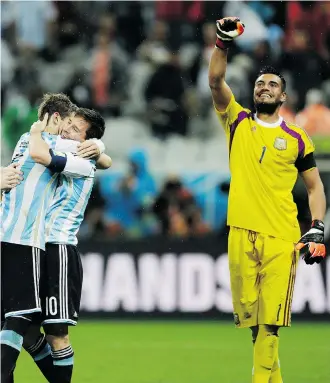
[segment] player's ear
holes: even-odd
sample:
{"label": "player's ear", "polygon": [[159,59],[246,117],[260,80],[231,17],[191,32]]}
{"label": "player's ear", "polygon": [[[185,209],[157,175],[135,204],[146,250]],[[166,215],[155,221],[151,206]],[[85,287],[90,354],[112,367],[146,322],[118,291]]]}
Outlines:
{"label": "player's ear", "polygon": [[280,100],[283,104],[286,100],[287,98],[287,96],[286,92],[282,92]]}
{"label": "player's ear", "polygon": [[60,123],[61,119],[60,114],[57,112],[56,112],[52,115],[53,121],[53,123],[56,125]]}
{"label": "player's ear", "polygon": [[57,112],[55,112],[52,117],[53,117],[53,122],[55,127],[59,127],[62,123],[63,121],[59,113]]}

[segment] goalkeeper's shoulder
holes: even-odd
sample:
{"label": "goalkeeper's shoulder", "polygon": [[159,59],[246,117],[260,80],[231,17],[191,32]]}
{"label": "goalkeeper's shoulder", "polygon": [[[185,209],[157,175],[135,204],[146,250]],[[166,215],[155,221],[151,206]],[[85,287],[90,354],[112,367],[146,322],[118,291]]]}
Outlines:
{"label": "goalkeeper's shoulder", "polygon": [[228,104],[225,109],[221,110],[219,110],[219,109],[215,103],[213,103],[213,106],[217,114],[224,116],[230,112],[235,113],[238,115],[240,112],[244,112],[252,117],[253,114],[251,110],[245,107],[239,103],[236,99],[234,94],[232,93]]}
{"label": "goalkeeper's shoulder", "polygon": [[289,128],[292,130],[293,130],[298,133],[302,132],[306,132],[305,129],[304,129],[300,126],[295,123],[289,122],[283,119],[284,124]]}
{"label": "goalkeeper's shoulder", "polygon": [[294,123],[289,123],[284,120],[285,126],[291,131],[292,131],[298,135],[303,141],[305,145],[309,145],[314,146],[313,142],[307,131],[301,126],[298,125]]}

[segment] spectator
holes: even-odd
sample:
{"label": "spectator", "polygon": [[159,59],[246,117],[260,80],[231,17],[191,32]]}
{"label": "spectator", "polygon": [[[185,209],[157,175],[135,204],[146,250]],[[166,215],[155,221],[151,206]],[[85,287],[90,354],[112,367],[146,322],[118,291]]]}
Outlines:
{"label": "spectator", "polygon": [[178,50],[183,43],[195,38],[197,33],[197,27],[199,23],[203,18],[203,10],[204,6],[203,1],[187,1],[178,0],[174,1],[160,1],[156,2],[156,18],[165,21],[169,24],[170,28],[169,40],[172,47]]}
{"label": "spectator", "polygon": [[[171,223],[171,216],[175,215],[174,218],[182,224],[181,216],[177,218],[178,212],[178,208],[179,194],[182,190],[182,184],[176,177],[172,177],[167,180],[164,184],[163,188],[159,194],[156,198],[153,207],[153,211],[159,221],[161,225],[161,233],[164,235],[168,235],[172,232]],[[180,228],[180,233],[182,230],[186,231],[187,229]],[[179,222],[176,223],[179,224]]]}
{"label": "spectator", "polygon": [[214,22],[209,22],[204,24],[202,28],[203,42],[203,46],[200,52],[198,52],[197,56],[190,70],[190,77],[194,85],[196,85],[196,91],[199,99],[199,103],[200,107],[198,112],[204,117],[206,116],[209,111],[212,104],[212,100],[210,91],[208,83],[208,68],[212,52],[214,48],[214,43],[216,36],[216,27]]}
{"label": "spectator", "polygon": [[173,52],[168,62],[159,67],[152,76],[147,85],[145,92],[145,99],[148,104],[148,116],[150,120],[153,134],[157,137],[164,139],[170,134],[174,134],[187,135],[187,115],[184,104],[184,96],[185,90],[183,80],[183,74],[180,67],[178,54]]}
{"label": "spectator", "polygon": [[93,58],[92,79],[93,101],[96,108],[103,111],[107,106],[109,102],[110,84],[111,66],[109,47],[109,38],[107,34],[103,33],[99,33],[97,40],[97,44],[94,53]]}
{"label": "spectator", "polygon": [[330,109],[324,105],[324,96],[320,90],[316,89],[312,89],[307,92],[306,97],[306,106],[301,112],[297,114],[296,119],[296,123],[307,131],[310,136],[326,136],[330,137]]}
{"label": "spectator", "polygon": [[161,233],[165,235],[183,237],[190,235],[198,235],[203,234],[209,231],[209,227],[202,221],[200,211],[192,194],[183,186],[181,181],[176,177],[170,177],[164,184],[163,189],[155,200],[153,207],[153,210],[157,218],[161,224]]}
{"label": "spectator", "polygon": [[136,56],[137,60],[133,60],[132,64],[130,67],[129,76],[128,80],[130,84],[129,91],[129,99],[126,105],[126,114],[144,116],[146,112],[146,102],[144,98],[145,87],[157,67],[162,64],[168,61],[170,53],[167,45],[168,27],[166,23],[161,21],[156,20],[153,24],[147,38],[140,44],[136,51]]}
{"label": "spectator", "polygon": [[168,60],[170,52],[169,53],[167,37],[168,39],[168,25],[162,21],[156,20],[153,25],[151,30],[147,38],[140,45],[137,49],[137,55],[140,60],[150,63],[155,64],[162,64]]}
{"label": "spectator", "polygon": [[127,95],[127,84],[126,80],[127,74],[128,57],[126,53],[116,41],[116,20],[113,15],[109,14],[103,16],[100,22],[99,32],[96,36],[96,44],[92,54],[92,65],[91,80],[92,94],[95,108],[100,110],[104,113],[117,116],[121,114],[121,104]]}
{"label": "spectator", "polygon": [[189,235],[194,237],[195,236],[201,236],[206,234],[210,232],[211,228],[203,221],[202,216],[201,210],[195,205],[187,212],[187,224],[189,228]]}
{"label": "spectator", "polygon": [[153,178],[148,169],[148,162],[146,152],[137,148],[131,152],[128,158],[130,166],[129,172],[114,183],[110,190],[107,190],[103,196],[107,201],[107,211],[106,218],[108,231],[111,235],[112,233],[121,234],[125,232],[130,236],[138,236],[150,234],[156,230],[154,223],[149,218],[148,214],[156,192],[156,186]]}
{"label": "spectator", "polygon": [[133,1],[117,1],[113,2],[110,2],[110,8],[112,13],[116,15],[117,21],[118,34],[119,34],[121,39],[122,45],[129,54],[133,55],[138,47],[145,37],[145,33],[144,28],[142,14],[143,6],[143,2]]}
{"label": "spectator", "polygon": [[[290,48],[285,51],[282,56],[280,61],[282,70],[289,70],[292,74],[293,87],[297,93],[298,97],[297,106],[300,111],[304,106],[305,96],[308,90],[312,88],[321,86],[323,80],[325,79],[326,73],[329,70],[321,58],[313,48],[310,41],[310,38],[306,31],[302,30],[296,30],[292,32],[292,38]],[[297,68],[297,62],[299,65]]]}
{"label": "spectator", "polygon": [[57,12],[53,2],[39,1],[26,2],[24,1],[18,1],[13,3],[17,35],[18,43],[21,48],[25,51],[25,54],[33,54],[39,52],[46,48],[52,48],[54,34],[56,26]]}
{"label": "spectator", "polygon": [[288,46],[288,50],[294,42],[296,30],[303,30],[306,34],[310,36],[310,44],[317,53],[326,59],[329,59],[329,52],[326,47],[326,37],[330,30],[330,3],[326,1],[315,2],[307,1],[292,1],[287,2],[286,17],[286,39]]}

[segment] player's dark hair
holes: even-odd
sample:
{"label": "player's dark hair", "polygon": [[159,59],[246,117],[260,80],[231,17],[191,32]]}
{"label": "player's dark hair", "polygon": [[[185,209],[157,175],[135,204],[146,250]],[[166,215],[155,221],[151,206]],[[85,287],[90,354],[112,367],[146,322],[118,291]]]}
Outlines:
{"label": "player's dark hair", "polygon": [[86,133],[86,140],[89,139],[94,138],[99,139],[103,136],[105,129],[105,123],[104,119],[99,112],[96,111],[92,109],[82,108],[78,108],[74,115],[82,118],[91,125],[90,126],[87,130]]}
{"label": "player's dark hair", "polygon": [[257,78],[262,75],[267,74],[272,74],[277,76],[281,79],[282,85],[282,91],[285,92],[286,88],[286,81],[282,74],[273,67],[271,66],[266,66],[262,68],[261,69],[258,74]]}
{"label": "player's dark hair", "polygon": [[40,105],[38,109],[38,119],[41,120],[43,119],[45,114],[48,113],[49,118],[56,112],[58,112],[62,119],[68,116],[76,110],[77,110],[77,105],[73,104],[69,97],[62,93],[46,93],[43,97]]}

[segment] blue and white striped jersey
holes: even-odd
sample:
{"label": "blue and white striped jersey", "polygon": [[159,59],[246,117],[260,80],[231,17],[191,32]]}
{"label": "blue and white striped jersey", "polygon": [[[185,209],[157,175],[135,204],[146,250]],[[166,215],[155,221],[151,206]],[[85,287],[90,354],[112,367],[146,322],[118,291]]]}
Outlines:
{"label": "blue and white striped jersey", "polygon": [[[2,217],[1,224],[1,241],[36,247],[45,250],[45,219],[46,213],[55,194],[56,187],[58,183],[58,173],[54,173],[44,166],[36,163],[30,156],[28,147],[30,134],[27,133],[22,136],[17,144],[12,158],[12,162],[18,162],[21,166],[24,180],[18,186],[3,194],[1,210]],[[76,177],[82,162],[84,165],[83,175],[94,174],[94,168],[89,161],[76,158],[70,153],[67,153],[67,162],[63,174],[67,174]],[[66,152],[70,152],[77,146],[78,142],[63,139],[59,136],[42,133],[43,138],[50,148],[56,151]]]}
{"label": "blue and white striped jersey", "polygon": [[64,175],[60,175],[59,182],[54,198],[46,214],[46,243],[50,243],[72,245],[78,245],[77,233],[83,220],[86,207],[91,194],[94,181],[94,174],[92,174],[88,177],[80,178],[72,178]]}

